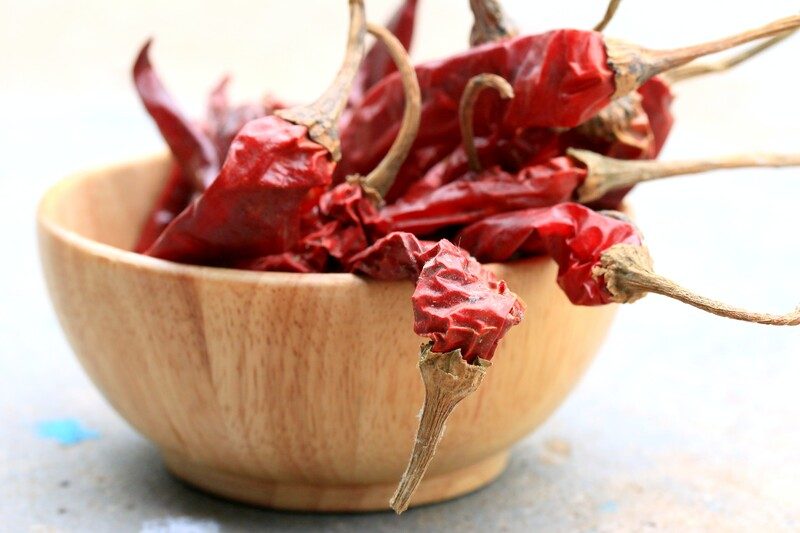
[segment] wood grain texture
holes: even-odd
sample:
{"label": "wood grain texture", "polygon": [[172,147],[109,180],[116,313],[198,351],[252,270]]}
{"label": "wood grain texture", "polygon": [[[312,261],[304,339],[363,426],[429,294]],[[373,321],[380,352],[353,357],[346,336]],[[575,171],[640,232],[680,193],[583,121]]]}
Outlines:
{"label": "wood grain texture", "polygon": [[[39,236],[42,261],[52,300],[66,334],[83,367],[118,412],[160,448],[171,470],[193,484],[223,496],[265,506],[296,509],[355,511],[388,508],[388,500],[405,466],[414,436],[423,392],[416,362],[421,339],[412,333],[411,283],[375,282],[345,274],[260,273],[179,265],[127,252],[166,173],[167,159],[156,157],[79,174],[50,189],[39,207]],[[556,269],[549,260],[537,259],[491,266],[528,305],[526,319],[503,340],[481,389],[455,409],[438,453],[413,503],[420,504],[454,497],[486,484],[502,472],[509,447],[539,425],[562,401],[581,376],[605,335],[615,307],[587,308],[571,306],[554,282]]]}

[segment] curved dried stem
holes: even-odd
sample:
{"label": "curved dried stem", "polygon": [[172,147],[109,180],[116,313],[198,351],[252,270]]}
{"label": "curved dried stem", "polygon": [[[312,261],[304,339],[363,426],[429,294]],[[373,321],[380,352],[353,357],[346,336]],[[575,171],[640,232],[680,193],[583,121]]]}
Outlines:
{"label": "curved dried stem", "polygon": [[485,88],[490,87],[496,90],[503,99],[513,98],[514,94],[512,86],[503,78],[495,74],[484,73],[472,77],[467,84],[461,97],[459,105],[459,117],[462,141],[468,160],[469,168],[477,172],[482,169],[475,146],[474,135],[474,117],[473,110],[478,97]]}
{"label": "curved dried stem", "polygon": [[684,65],[697,58],[723,51],[756,40],[773,36],[800,28],[800,14],[781,19],[761,27],[721,39],[693,46],[663,51],[651,50],[621,41],[606,39],[606,47],[609,65],[614,70],[616,90],[613,97],[620,97],[636,89],[653,76]]}
{"label": "curved dried stem", "polygon": [[470,35],[470,45],[474,46],[515,36],[519,33],[515,24],[508,18],[498,0],[470,0],[470,6],[474,16],[474,21]]}
{"label": "curved dried stem", "polygon": [[349,0],[350,18],[346,54],[337,76],[327,90],[313,104],[276,111],[274,114],[288,121],[308,127],[309,137],[329,151],[333,160],[338,161],[341,157],[340,143],[337,125],[338,120],[346,105],[352,83],[364,54],[364,40],[366,28],[363,0]]}
{"label": "curved dried stem", "polygon": [[608,4],[607,9],[602,20],[592,29],[598,32],[602,32],[613,18],[622,0],[610,0]]}
{"label": "curved dried stem", "polygon": [[469,364],[461,357],[460,350],[443,353],[432,352],[430,343],[422,346],[419,364],[420,371],[425,387],[425,399],[420,422],[409,463],[390,502],[391,507],[398,515],[406,510],[414,493],[422,480],[429,464],[436,452],[436,448],[444,433],[445,423],[455,407],[465,398],[475,391],[481,383],[489,365],[488,361],[479,360],[477,364]]}
{"label": "curved dried stem", "polygon": [[583,183],[577,190],[577,201],[583,203],[595,201],[612,191],[633,186],[642,182],[683,175],[696,174],[715,170],[754,167],[781,167],[800,166],[800,154],[743,154],[703,159],[675,161],[633,160],[624,160],[607,157],[590,151],[572,148],[567,150],[567,154],[587,167],[587,175]]}
{"label": "curved dried stem", "polygon": [[796,32],[796,29],[776,36],[748,49],[741,53],[732,55],[719,61],[697,64],[690,64],[665,73],[665,77],[670,83],[674,83],[704,75],[723,72],[729,70],[769,49],[783,41]]}
{"label": "curved dried stem", "polygon": [[793,326],[800,325],[800,307],[790,313],[779,315],[749,311],[698,295],[653,272],[652,261],[646,248],[640,245],[624,244],[616,244],[602,254],[600,264],[594,268],[593,275],[597,278],[602,277],[613,300],[619,303],[628,303],[636,300],[648,293],[660,294],[716,315],[737,320],[768,325]]}
{"label": "curved dried stem", "polygon": [[378,165],[364,178],[359,180],[363,188],[380,204],[391,187],[400,168],[407,156],[415,140],[419,127],[421,115],[421,102],[420,89],[415,70],[405,49],[402,44],[391,32],[381,25],[368,23],[368,31],[381,41],[387,48],[401,76],[405,97],[405,108],[400,128],[394,142],[387,153]]}

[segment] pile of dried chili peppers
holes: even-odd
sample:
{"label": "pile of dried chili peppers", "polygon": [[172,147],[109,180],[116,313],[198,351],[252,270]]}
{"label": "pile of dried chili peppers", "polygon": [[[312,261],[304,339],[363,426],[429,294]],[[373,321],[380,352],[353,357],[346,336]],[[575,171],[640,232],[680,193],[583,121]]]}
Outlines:
{"label": "pile of dried chili peppers", "polygon": [[[417,0],[404,0],[386,28],[366,22],[363,0],[349,0],[350,23],[344,61],[331,86],[313,104],[290,108],[271,96],[259,102],[232,105],[226,95],[227,78],[210,93],[207,118],[198,122],[187,120],[162,84],[149,59],[150,41],[142,48],[133,70],[136,89],[170,148],[175,163],[142,231],[135,250],[153,257],[185,263],[255,270],[307,273],[347,272],[380,280],[413,281],[414,332],[430,340],[421,347],[419,362],[427,397],[410,463],[390,504],[399,513],[405,510],[433,455],[450,411],[479,385],[504,334],[523,319],[525,304],[479,262],[501,262],[548,254],[558,265],[557,283],[576,306],[632,302],[653,291],[727,318],[777,325],[800,325],[800,310],[786,315],[753,313],[698,296],[655,273],[640,232],[627,217],[615,210],[632,186],[649,180],[722,168],[799,165],[800,156],[767,154],[678,162],[655,162],[672,127],[672,86],[681,80],[730,68],[776,44],[800,26],[800,16],[792,16],[731,37],[674,50],[652,50],[605,37],[601,32],[620,3],[614,0],[595,30],[564,29],[529,35],[520,34],[495,0],[469,0],[475,20],[468,49],[449,57],[412,66],[407,53],[415,27]],[[753,41],[761,43],[719,63],[696,63],[695,59]],[[372,33],[378,41],[365,52],[365,33]]]}

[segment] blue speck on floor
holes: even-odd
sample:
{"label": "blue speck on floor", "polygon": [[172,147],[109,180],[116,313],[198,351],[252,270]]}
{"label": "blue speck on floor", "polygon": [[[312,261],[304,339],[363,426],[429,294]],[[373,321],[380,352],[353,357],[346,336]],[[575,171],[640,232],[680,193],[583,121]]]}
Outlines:
{"label": "blue speck on floor", "polygon": [[619,507],[617,502],[612,500],[604,502],[600,505],[600,511],[604,513],[612,513],[617,512]]}
{"label": "blue speck on floor", "polygon": [[73,445],[78,444],[86,440],[99,438],[100,434],[96,431],[85,428],[76,419],[58,419],[39,422],[36,427],[38,435],[43,438],[53,439],[64,445]]}

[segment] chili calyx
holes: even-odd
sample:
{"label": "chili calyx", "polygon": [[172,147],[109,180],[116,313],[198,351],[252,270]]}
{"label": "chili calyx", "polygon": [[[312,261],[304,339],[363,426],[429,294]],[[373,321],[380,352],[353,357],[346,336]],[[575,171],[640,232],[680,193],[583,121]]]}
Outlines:
{"label": "chili calyx", "polygon": [[309,138],[327,149],[330,153],[333,161],[338,161],[342,158],[337,123],[346,105],[352,84],[364,54],[365,17],[363,0],[349,0],[350,8],[350,19],[347,52],[342,65],[334,81],[327,90],[313,104],[279,110],[274,113],[283,119],[307,128]]}
{"label": "chili calyx", "polygon": [[608,62],[615,74],[615,89],[614,97],[622,96],[631,92],[656,75],[684,65],[700,57],[719,52],[759,39],[781,34],[800,27],[800,14],[780,19],[764,26],[721,39],[687,47],[669,50],[651,50],[629,43],[612,39],[605,39]]}
{"label": "chili calyx", "polygon": [[607,290],[612,296],[612,300],[619,303],[627,303],[635,301],[649,292],[663,295],[716,315],[732,319],[768,325],[791,326],[800,325],[800,307],[789,313],[781,315],[754,312],[739,308],[695,294],[672,281],[653,272],[652,261],[646,247],[632,244],[617,244],[602,253],[600,263],[591,270],[594,277],[603,279]]}
{"label": "chili calyx", "polygon": [[664,178],[724,169],[755,167],[777,167],[800,166],[800,154],[746,154],[704,159],[676,161],[625,160],[606,157],[590,151],[572,148],[567,150],[568,155],[585,165],[587,172],[586,178],[576,192],[577,202],[588,203],[595,201],[616,190],[634,186],[639,183]]}
{"label": "chili calyx", "polygon": [[466,363],[459,350],[442,353],[432,352],[432,343],[422,344],[419,362],[420,371],[425,389],[425,398],[416,438],[410,461],[390,502],[392,508],[398,515],[406,510],[412,497],[436,452],[437,446],[443,435],[446,421],[456,406],[479,387],[491,362],[479,358],[474,364]]}
{"label": "chili calyx", "polygon": [[474,16],[474,22],[470,34],[470,45],[474,46],[514,36],[518,34],[519,32],[516,26],[507,16],[498,0],[470,0],[470,7]]}

